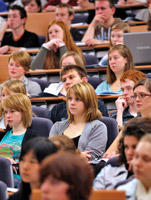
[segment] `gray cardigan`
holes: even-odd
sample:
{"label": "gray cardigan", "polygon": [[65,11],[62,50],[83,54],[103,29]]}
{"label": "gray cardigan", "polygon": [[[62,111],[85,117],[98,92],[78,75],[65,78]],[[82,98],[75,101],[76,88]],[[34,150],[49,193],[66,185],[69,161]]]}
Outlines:
{"label": "gray cardigan", "polygon": [[[107,140],[107,129],[105,125],[105,124],[98,120],[93,120],[95,121],[87,122],[85,125],[79,140],[78,145],[78,149],[83,152],[86,151],[92,151],[90,154],[92,158],[92,160],[97,159],[98,159],[104,154],[106,146]],[[66,120],[58,122],[56,122],[52,127],[49,136],[51,137],[58,134],[63,134],[66,128],[69,126],[70,122]]]}
{"label": "gray cardigan", "polygon": [[40,85],[35,81],[33,81],[24,76],[23,82],[25,85],[27,92],[30,96],[36,96],[40,93],[42,92]]}
{"label": "gray cardigan", "polygon": [[[48,49],[46,49],[46,48],[42,46],[40,49],[39,53],[37,54],[35,58],[31,64],[31,67],[29,67],[33,70],[38,69],[44,69],[44,63],[46,55],[47,55]],[[58,65],[58,69],[59,67],[59,63],[61,58],[63,54],[67,52],[67,47],[65,46],[61,46],[63,47],[60,47],[56,53]]]}

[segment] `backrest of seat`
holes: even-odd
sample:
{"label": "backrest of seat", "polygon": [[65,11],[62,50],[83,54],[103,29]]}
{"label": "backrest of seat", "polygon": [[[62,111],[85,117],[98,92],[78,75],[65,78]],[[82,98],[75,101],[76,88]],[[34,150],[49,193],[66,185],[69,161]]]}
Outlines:
{"label": "backrest of seat", "polygon": [[85,54],[84,55],[86,63],[85,65],[87,66],[90,65],[98,64],[98,60],[96,56],[95,55]]}
{"label": "backrest of seat", "polygon": [[10,55],[9,54],[7,55],[0,55],[0,69],[1,73],[0,78],[0,83],[4,82],[5,81],[9,78],[8,69],[8,59]]}
{"label": "backrest of seat", "polygon": [[94,88],[95,90],[97,87],[102,81],[100,78],[94,77],[88,77],[88,83],[90,83]]}
{"label": "backrest of seat", "polygon": [[81,13],[83,14],[77,13],[76,13],[73,20],[72,19],[72,24],[77,23],[87,23],[88,21],[88,14],[85,14]]}
{"label": "backrest of seat", "polygon": [[115,119],[108,117],[103,117],[99,120],[101,121],[105,124],[107,128],[108,138],[106,148],[107,150],[108,148],[112,143],[118,134],[119,132],[117,122]]}
{"label": "backrest of seat", "polygon": [[111,166],[115,167],[119,166],[118,163],[119,156],[116,156],[111,158],[107,161],[106,165],[110,164]]}
{"label": "backrest of seat", "polygon": [[13,174],[12,170],[12,166],[10,160],[8,160],[8,159],[4,157],[0,157],[0,181],[3,181],[7,186],[8,187],[14,187]]}
{"label": "backrest of seat", "polygon": [[33,113],[38,117],[44,118],[48,118],[49,110],[47,108],[36,106],[32,106]]}
{"label": "backrest of seat", "polygon": [[45,80],[40,79],[36,78],[30,78],[30,80],[37,82],[40,86],[42,91],[47,87],[49,86],[49,82],[48,82]]}
{"label": "backrest of seat", "polygon": [[0,181],[0,200],[6,200],[8,198],[7,187],[7,186],[4,182]]}
{"label": "backrest of seat", "polygon": [[124,191],[108,190],[99,190],[95,191],[93,190],[89,199],[90,200],[124,200],[126,199],[125,194],[125,192]]}
{"label": "backrest of seat", "polygon": [[38,135],[42,137],[49,137],[49,133],[53,124],[51,120],[44,118],[37,117],[33,117],[32,122],[31,128],[37,131]]}

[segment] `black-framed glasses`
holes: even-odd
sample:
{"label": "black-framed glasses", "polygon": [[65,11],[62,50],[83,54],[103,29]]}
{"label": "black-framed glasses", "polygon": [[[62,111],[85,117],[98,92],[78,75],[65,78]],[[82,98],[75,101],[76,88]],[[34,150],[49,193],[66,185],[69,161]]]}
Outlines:
{"label": "black-framed glasses", "polygon": [[141,94],[135,94],[132,96],[131,97],[131,98],[136,99],[138,97],[140,99],[144,99],[148,96],[151,96],[151,94],[139,93]]}

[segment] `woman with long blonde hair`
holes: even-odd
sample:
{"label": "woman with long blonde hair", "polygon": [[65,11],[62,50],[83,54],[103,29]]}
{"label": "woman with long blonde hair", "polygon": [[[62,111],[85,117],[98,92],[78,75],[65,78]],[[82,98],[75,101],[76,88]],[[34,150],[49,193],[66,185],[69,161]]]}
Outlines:
{"label": "woman with long blonde hair", "polygon": [[73,40],[69,30],[67,26],[64,22],[55,20],[49,23],[48,27],[46,43],[43,44],[39,52],[34,60],[31,65],[31,69],[50,69],[59,68],[59,63],[62,56],[62,55],[68,51],[74,51],[78,53],[78,54],[84,58],[80,49],[76,45]]}

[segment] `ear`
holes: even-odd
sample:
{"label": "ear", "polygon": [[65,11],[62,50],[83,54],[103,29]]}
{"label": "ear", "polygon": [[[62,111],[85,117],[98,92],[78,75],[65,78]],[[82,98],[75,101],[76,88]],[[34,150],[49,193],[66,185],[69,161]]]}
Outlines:
{"label": "ear", "polygon": [[74,19],[74,15],[70,15],[72,16],[69,16],[69,19],[72,21]]}
{"label": "ear", "polygon": [[87,77],[83,77],[82,80],[83,82],[87,83],[88,81]]}
{"label": "ear", "polygon": [[115,12],[115,7],[111,8],[111,11],[114,16]]}
{"label": "ear", "polygon": [[25,25],[27,18],[23,18],[22,20],[23,24],[24,25]]}

